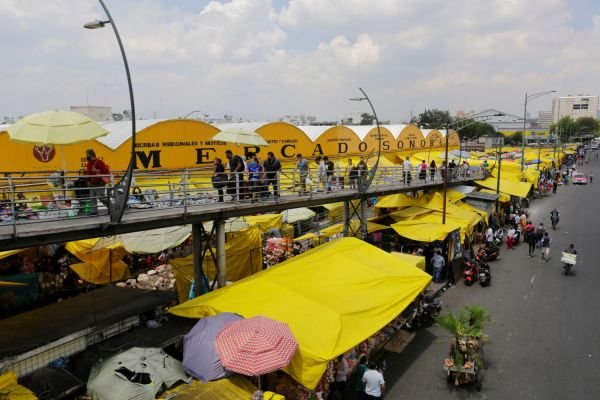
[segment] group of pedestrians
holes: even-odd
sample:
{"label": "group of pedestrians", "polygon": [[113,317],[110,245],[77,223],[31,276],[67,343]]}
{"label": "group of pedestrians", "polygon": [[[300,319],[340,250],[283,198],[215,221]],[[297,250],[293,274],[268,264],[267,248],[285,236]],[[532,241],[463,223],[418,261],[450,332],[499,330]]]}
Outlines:
{"label": "group of pedestrians", "polygon": [[[352,159],[348,159],[347,164],[343,172],[330,160],[328,156],[319,156],[315,159],[316,167],[316,190],[320,192],[330,192],[335,188],[339,188],[344,189],[346,182],[351,189],[356,189],[358,180],[366,178],[368,167],[363,157],[361,156],[358,163],[354,165]],[[307,194],[307,180],[311,180],[311,169],[309,161],[302,156],[302,154],[297,154],[297,160],[293,175],[298,177],[299,196]]]}
{"label": "group of pedestrians", "polygon": [[258,156],[253,153],[249,153],[246,161],[240,155],[234,155],[230,149],[225,152],[228,163],[229,175],[225,171],[225,166],[220,158],[215,158],[213,170],[212,183],[218,194],[218,202],[223,202],[225,192],[230,195],[232,200],[236,200],[239,197],[250,196],[253,202],[263,197],[270,195],[269,188],[272,187],[274,199],[280,196],[278,175],[281,171],[281,163],[275,156],[273,152],[268,152],[266,161],[262,162]]}

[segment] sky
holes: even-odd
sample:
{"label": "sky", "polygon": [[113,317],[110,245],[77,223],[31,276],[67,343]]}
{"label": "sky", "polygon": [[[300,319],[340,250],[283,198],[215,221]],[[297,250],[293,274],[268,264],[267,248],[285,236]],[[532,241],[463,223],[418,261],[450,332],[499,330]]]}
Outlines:
{"label": "sky", "polygon": [[[404,121],[428,108],[480,111],[491,108],[522,115],[524,94],[552,90],[560,94],[600,94],[600,0],[212,0],[105,0],[123,40],[132,73],[137,115],[141,118],[176,118],[198,109],[217,119],[225,114],[254,121],[270,121],[286,115],[308,114],[323,120],[338,120],[351,111],[368,112],[368,104],[347,101],[363,88],[371,99],[381,120]],[[112,106],[115,113],[130,107],[121,55],[111,28],[84,30],[82,24],[105,16],[97,0],[1,0],[0,50],[2,58],[0,80],[0,117],[25,115],[50,109],[67,109],[72,105]],[[529,102],[528,109],[534,117],[539,110],[551,110],[552,95]]]}

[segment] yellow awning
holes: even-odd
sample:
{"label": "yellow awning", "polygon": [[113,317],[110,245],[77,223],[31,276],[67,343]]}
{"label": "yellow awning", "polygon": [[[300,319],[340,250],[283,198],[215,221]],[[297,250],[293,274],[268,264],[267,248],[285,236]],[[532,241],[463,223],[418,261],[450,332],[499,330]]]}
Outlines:
{"label": "yellow awning", "polygon": [[397,208],[410,206],[419,204],[419,199],[414,198],[401,193],[399,194],[390,195],[379,198],[374,207],[379,208]]}
{"label": "yellow awning", "polygon": [[233,375],[228,377],[205,383],[195,379],[189,384],[181,384],[169,389],[162,393],[158,400],[176,399],[187,400],[195,399],[210,400],[246,400],[251,399],[253,394],[258,389],[251,384],[248,378],[237,375]]}
{"label": "yellow awning", "polygon": [[[532,184],[513,180],[509,180],[500,178],[500,191],[514,196],[521,197],[527,197],[531,189]],[[486,178],[488,179],[475,181],[475,183],[483,187],[491,189],[496,189],[497,185],[497,179],[491,178]]]}
{"label": "yellow awning", "polygon": [[3,400],[36,400],[38,399],[32,391],[27,388],[23,386],[18,384],[17,375],[13,372],[5,372],[0,375],[0,398]]}
{"label": "yellow awning", "polygon": [[459,224],[448,222],[445,224],[420,221],[414,221],[403,221],[392,224],[391,226],[399,235],[415,241],[424,242],[433,242],[439,240],[444,240],[447,236],[447,235],[456,230],[462,228]]}
{"label": "yellow awning", "polygon": [[261,215],[248,216],[244,217],[246,223],[251,226],[257,225],[263,233],[267,232],[271,229],[281,229],[282,225],[282,214],[265,214]]}
{"label": "yellow awning", "polygon": [[[319,232],[324,236],[330,236],[344,232],[343,231],[343,224],[339,223],[323,229]],[[368,221],[367,224],[367,232],[370,233],[380,230],[388,229],[390,227],[388,226]],[[350,220],[350,232],[360,232],[361,224],[359,220]]]}
{"label": "yellow awning", "polygon": [[405,253],[397,252],[391,252],[390,254],[403,260],[411,264],[414,264],[415,267],[421,270],[425,271],[426,263],[425,257],[423,256],[418,256]]}
{"label": "yellow awning", "polygon": [[363,241],[353,238],[343,238],[328,243],[290,259],[274,267],[251,276],[230,286],[212,292],[172,308],[169,312],[183,317],[200,318],[224,312],[235,312],[246,318],[262,315],[288,324],[299,344],[299,349],[291,363],[285,370],[298,382],[310,389],[314,389],[325,371],[329,361],[359,344],[384,327],[402,312],[429,283],[432,277],[408,263]]}
{"label": "yellow awning", "polygon": [[25,250],[26,249],[14,249],[16,250],[12,250],[4,251],[0,252],[0,260],[11,256],[19,253]]}
{"label": "yellow awning", "polygon": [[462,201],[460,201],[456,203],[456,207],[457,206],[467,211],[474,212],[480,215],[485,221],[487,223],[489,219],[489,217],[488,213],[484,211],[472,206],[469,204]]}
{"label": "yellow awning", "polygon": [[322,237],[322,235],[318,235],[314,233],[310,232],[296,238],[294,238],[294,241],[299,241],[315,239]]}

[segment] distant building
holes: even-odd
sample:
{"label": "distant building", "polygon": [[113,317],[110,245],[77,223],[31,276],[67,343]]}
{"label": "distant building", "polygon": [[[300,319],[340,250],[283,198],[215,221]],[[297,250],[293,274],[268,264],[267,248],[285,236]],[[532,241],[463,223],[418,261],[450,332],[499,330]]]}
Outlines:
{"label": "distant building", "polygon": [[548,129],[553,122],[552,113],[552,111],[539,111],[538,115],[537,124],[538,128]]}
{"label": "distant building", "polygon": [[87,116],[91,119],[98,122],[109,121],[113,120],[113,116],[112,107],[96,106],[71,106],[70,109],[71,111],[78,112]]}
{"label": "distant building", "polygon": [[582,117],[588,117],[597,118],[598,112],[599,100],[599,96],[583,95],[569,95],[555,98],[554,97],[552,110],[553,122],[556,123],[562,118],[567,116],[576,119]]}
{"label": "distant building", "polygon": [[301,115],[296,115],[294,116],[290,115],[286,115],[282,117],[281,116],[278,121],[285,122],[298,126],[302,126],[311,125],[316,122],[317,118],[314,116],[303,114],[299,114]]}
{"label": "distant building", "polygon": [[357,111],[353,111],[346,114],[342,119],[343,123],[346,124],[353,124],[358,125],[361,123],[362,119],[362,114],[364,114],[364,112]]}

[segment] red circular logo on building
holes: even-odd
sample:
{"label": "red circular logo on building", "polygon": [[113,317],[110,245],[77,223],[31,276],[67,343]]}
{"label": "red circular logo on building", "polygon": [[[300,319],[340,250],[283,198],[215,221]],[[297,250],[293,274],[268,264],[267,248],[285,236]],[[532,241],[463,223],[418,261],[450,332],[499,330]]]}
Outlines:
{"label": "red circular logo on building", "polygon": [[44,145],[40,146],[34,146],[33,149],[33,154],[36,159],[41,162],[46,163],[52,160],[55,156],[56,151],[54,147],[50,145]]}

